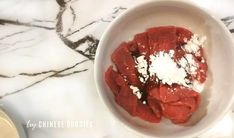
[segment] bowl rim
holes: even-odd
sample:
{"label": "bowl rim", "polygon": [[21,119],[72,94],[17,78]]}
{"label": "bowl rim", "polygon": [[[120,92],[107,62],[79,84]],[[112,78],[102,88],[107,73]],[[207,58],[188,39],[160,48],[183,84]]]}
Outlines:
{"label": "bowl rim", "polygon": [[[101,48],[105,42],[108,35],[113,26],[120,20],[129,13],[130,13],[136,9],[145,6],[152,4],[166,3],[170,3],[183,4],[193,7],[202,12],[206,16],[210,17],[222,28],[225,33],[227,38],[229,39],[233,46],[234,46],[234,41],[234,40],[230,32],[223,22],[211,13],[205,9],[200,6],[196,3],[189,1],[169,0],[159,0],[155,1],[149,1],[138,4],[134,5],[136,6],[131,7],[124,12],[117,16],[108,26],[105,30],[100,39],[96,53],[95,57],[94,66],[94,78],[95,84],[98,94],[101,99],[102,102],[110,113],[116,119],[125,127],[130,131],[138,135],[150,137],[154,136],[139,132],[131,126],[127,125],[128,124],[124,122],[124,119],[120,118],[117,116],[112,108],[111,109],[109,104],[108,106],[106,100],[103,96],[104,94],[105,93],[101,91],[101,88],[98,82],[98,66],[103,61],[99,61],[98,59],[100,55]],[[200,135],[205,132],[206,132],[216,124],[227,114],[231,107],[234,102],[234,93],[230,101],[223,111],[214,121],[207,125],[202,129],[194,132],[194,133],[184,136],[180,137],[183,138],[188,137],[188,136],[192,137]],[[174,136],[164,136],[165,138],[169,138]],[[232,54],[234,57],[234,48],[233,47]],[[159,136],[155,136],[153,137],[157,137]]]}

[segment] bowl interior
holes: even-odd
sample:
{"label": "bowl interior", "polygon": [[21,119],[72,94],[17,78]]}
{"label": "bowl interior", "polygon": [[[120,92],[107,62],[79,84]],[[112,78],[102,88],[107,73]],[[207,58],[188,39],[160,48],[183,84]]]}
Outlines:
{"label": "bowl interior", "polygon": [[[152,2],[141,5],[129,10],[114,21],[106,32],[105,32],[98,48],[95,64],[95,76],[98,90],[104,102],[115,116],[123,123],[139,132],[149,136],[168,137],[173,137],[192,136],[208,128],[216,121],[221,118],[231,105],[233,97],[233,89],[232,82],[234,81],[233,76],[233,42],[231,37],[225,26],[208,14],[199,8],[188,3],[171,1],[161,1],[159,2]],[[208,63],[209,71],[208,77],[205,88],[201,95],[202,97],[202,101],[199,109],[192,117],[189,122],[181,126],[177,125],[173,125],[170,121],[164,120],[161,123],[157,124],[148,123],[137,118],[131,116],[115,103],[113,95],[104,80],[104,74],[106,70],[112,63],[110,57],[111,53],[116,49],[121,42],[131,40],[135,34],[145,31],[147,28],[159,26],[164,26],[166,25],[171,25],[185,27],[195,33],[205,35],[207,36],[207,42],[204,48],[205,50],[205,55]]]}

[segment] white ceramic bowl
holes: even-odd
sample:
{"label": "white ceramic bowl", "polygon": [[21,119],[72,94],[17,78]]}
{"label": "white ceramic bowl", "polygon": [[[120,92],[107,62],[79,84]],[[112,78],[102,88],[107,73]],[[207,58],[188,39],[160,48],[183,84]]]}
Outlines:
{"label": "white ceramic bowl", "polygon": [[[14,131],[8,135],[13,135],[9,137],[25,138],[27,138],[27,135],[25,129],[24,129],[22,124],[20,123],[22,120],[17,114],[16,112],[11,110],[9,107],[9,106],[4,105],[4,107],[1,107],[0,105],[0,119],[6,120],[4,121],[7,122],[10,127],[11,125],[12,130],[8,130],[10,131]],[[0,138],[1,138],[1,134],[0,133]],[[4,133],[5,134],[8,132]]]}
{"label": "white ceramic bowl", "polygon": [[[111,23],[111,24],[102,37],[96,54],[95,65],[95,79],[97,88],[101,98],[104,102],[104,103],[116,118],[131,130],[142,135],[151,137],[165,137],[163,138],[188,137],[197,136],[212,126],[219,120],[220,120],[229,109],[233,101],[234,89],[234,85],[231,84],[234,82],[234,44],[230,33],[220,20],[207,13],[207,12],[191,3],[175,1],[152,1],[135,7],[126,11]],[[104,80],[104,74],[107,68],[112,64],[110,56],[113,51],[118,47],[121,42],[131,40],[136,33],[143,32],[148,28],[158,26],[170,25],[179,26],[187,28],[193,32],[199,34],[207,35],[207,43],[205,47],[205,55],[207,59],[209,68],[209,73],[205,88],[201,95],[202,97],[202,102],[199,109],[192,117],[189,122],[181,126],[172,124],[170,121],[163,120],[161,123],[157,124],[148,123],[130,115],[115,103],[113,95]]]}

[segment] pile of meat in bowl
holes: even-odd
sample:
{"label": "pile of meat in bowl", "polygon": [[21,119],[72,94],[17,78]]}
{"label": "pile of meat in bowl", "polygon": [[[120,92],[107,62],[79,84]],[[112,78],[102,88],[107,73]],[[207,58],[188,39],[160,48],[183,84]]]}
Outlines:
{"label": "pile of meat in bowl", "polygon": [[159,123],[163,117],[170,119],[175,124],[185,123],[199,107],[199,104],[202,99],[200,97],[200,92],[202,92],[207,75],[207,71],[208,67],[203,52],[203,46],[206,40],[206,37],[193,33],[187,29],[181,27],[171,26],[161,26],[159,27],[149,28],[144,32],[135,35],[132,41],[126,42],[122,42],[117,49],[115,49],[110,58],[114,64],[107,69],[105,73],[105,81],[113,93],[116,103],[128,112],[131,116],[138,117],[146,121],[154,123]]}

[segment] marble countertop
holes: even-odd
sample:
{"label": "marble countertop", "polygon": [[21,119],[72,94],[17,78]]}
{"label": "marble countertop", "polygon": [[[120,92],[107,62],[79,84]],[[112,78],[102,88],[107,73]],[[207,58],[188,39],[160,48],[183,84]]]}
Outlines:
{"label": "marble countertop", "polygon": [[[27,131],[29,138],[75,138],[79,137],[84,138],[118,138],[122,137],[135,138],[142,138],[127,130],[116,120],[111,115],[105,106],[100,100],[94,85],[93,74],[93,67],[95,52],[102,34],[112,20],[127,9],[137,4],[144,2],[143,0],[1,0],[0,4],[0,101],[1,107],[6,105],[13,110],[22,119],[22,123]],[[194,0],[194,2],[222,20],[234,36],[234,0]],[[230,138],[234,137],[234,105],[231,111],[217,124],[208,131],[197,138],[205,138],[209,137],[216,138]],[[34,129],[28,124],[37,124],[41,121],[77,121],[81,123],[85,122],[89,124],[88,126],[81,126],[73,128],[47,128],[38,126]]]}

